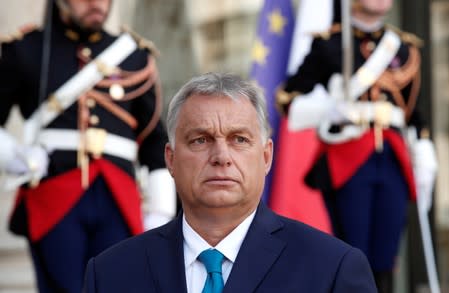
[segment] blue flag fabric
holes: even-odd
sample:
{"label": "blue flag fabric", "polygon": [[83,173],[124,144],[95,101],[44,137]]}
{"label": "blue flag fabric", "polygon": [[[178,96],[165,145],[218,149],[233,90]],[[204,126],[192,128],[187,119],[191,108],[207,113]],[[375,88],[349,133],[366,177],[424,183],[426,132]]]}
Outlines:
{"label": "blue flag fabric", "polygon": [[[275,143],[275,148],[278,134],[280,116],[276,108],[275,99],[275,93],[277,88],[286,78],[289,54],[294,28],[294,11],[291,0],[266,0],[259,17],[257,36],[251,53],[252,57],[252,65],[250,73],[250,78],[256,81],[259,86],[263,88],[266,98],[270,124],[273,130],[272,137]],[[271,170],[266,179],[265,187],[262,198],[263,202],[268,202],[271,186],[272,173],[276,162],[274,161]]]}

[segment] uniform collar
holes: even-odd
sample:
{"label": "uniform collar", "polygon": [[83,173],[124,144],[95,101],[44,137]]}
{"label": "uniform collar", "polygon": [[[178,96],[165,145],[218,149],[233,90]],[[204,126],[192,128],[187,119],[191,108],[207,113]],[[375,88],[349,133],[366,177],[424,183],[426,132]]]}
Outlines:
{"label": "uniform collar", "polygon": [[54,10],[52,14],[52,27],[54,27],[56,31],[63,35],[68,39],[73,42],[86,43],[95,43],[100,41],[103,37],[104,32],[103,30],[97,31],[88,31],[84,30],[80,27],[74,24],[67,24],[62,21],[59,9],[56,4],[52,4],[55,6],[53,8]]}
{"label": "uniform collar", "polygon": [[103,36],[102,37],[102,32],[94,32],[90,33],[80,32],[71,28],[66,28],[64,34],[67,38],[74,42],[85,41],[89,43],[95,43],[101,40]]}
{"label": "uniform collar", "polygon": [[367,38],[370,39],[376,40],[380,38],[383,34],[384,32],[384,28],[371,32],[366,32],[354,27],[353,31],[356,38],[363,39]]}

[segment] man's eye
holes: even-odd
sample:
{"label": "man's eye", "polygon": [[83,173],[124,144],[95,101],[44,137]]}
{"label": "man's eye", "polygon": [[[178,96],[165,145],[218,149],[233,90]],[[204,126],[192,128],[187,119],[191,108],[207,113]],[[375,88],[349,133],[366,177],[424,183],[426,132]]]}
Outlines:
{"label": "man's eye", "polygon": [[249,139],[243,136],[235,136],[234,139],[235,142],[239,144],[248,143],[249,141]]}
{"label": "man's eye", "polygon": [[205,141],[207,141],[205,137],[198,137],[200,138],[196,138],[192,140],[192,143],[195,144],[203,144],[207,142]]}

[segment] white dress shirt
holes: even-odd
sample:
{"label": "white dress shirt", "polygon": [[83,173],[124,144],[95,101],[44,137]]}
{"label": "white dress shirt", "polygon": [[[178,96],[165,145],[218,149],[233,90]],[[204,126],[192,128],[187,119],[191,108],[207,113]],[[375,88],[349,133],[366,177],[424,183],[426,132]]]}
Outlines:
{"label": "white dress shirt", "polygon": [[255,211],[254,211],[229,234],[214,247],[210,245],[196,232],[192,228],[187,222],[183,214],[183,231],[184,243],[183,247],[184,251],[185,269],[187,288],[187,293],[201,293],[207,276],[207,272],[205,267],[197,258],[202,251],[210,248],[214,248],[221,252],[225,256],[222,266],[222,273],[225,285],[242,243],[248,231],[250,225],[255,215]]}

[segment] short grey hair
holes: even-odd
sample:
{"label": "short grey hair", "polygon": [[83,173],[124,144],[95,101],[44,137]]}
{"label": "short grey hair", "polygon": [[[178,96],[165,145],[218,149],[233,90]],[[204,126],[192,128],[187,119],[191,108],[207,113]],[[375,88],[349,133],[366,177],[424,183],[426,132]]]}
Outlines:
{"label": "short grey hair", "polygon": [[254,107],[257,113],[258,120],[261,131],[261,137],[263,144],[270,137],[271,129],[269,124],[265,98],[262,89],[254,83],[245,80],[236,74],[226,73],[207,73],[199,76],[194,77],[183,86],[174,96],[169,105],[166,122],[168,134],[169,142],[173,148],[175,145],[175,133],[177,125],[179,113],[182,106],[188,98],[194,95],[206,95],[212,97],[226,96],[236,100],[243,98],[248,99]]}

